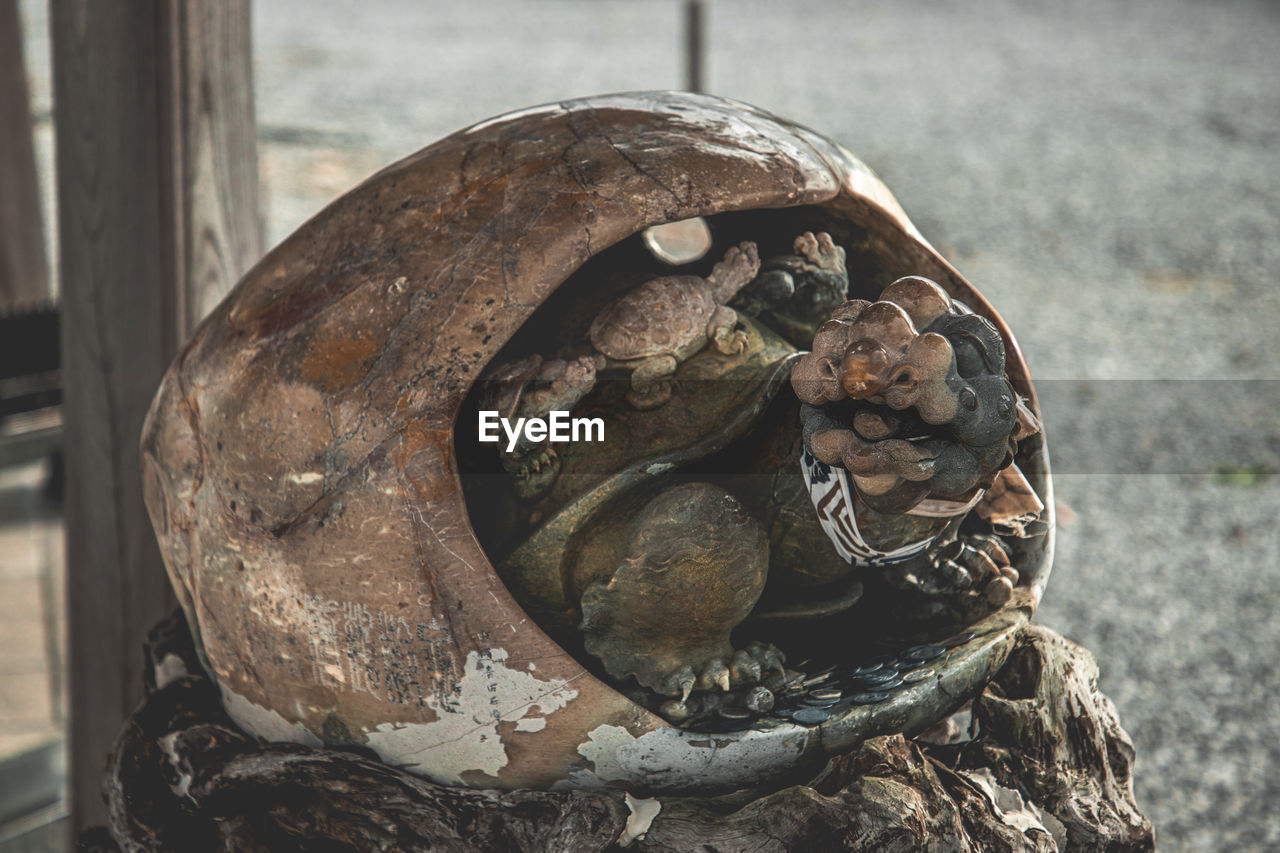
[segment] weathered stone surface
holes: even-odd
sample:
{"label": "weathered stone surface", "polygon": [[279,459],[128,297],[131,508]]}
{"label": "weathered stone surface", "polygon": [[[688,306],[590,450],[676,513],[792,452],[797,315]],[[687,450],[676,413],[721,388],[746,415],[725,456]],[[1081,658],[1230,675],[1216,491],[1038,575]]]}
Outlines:
{"label": "weathered stone surface", "polygon": [[[317,750],[290,744],[260,744],[245,736],[226,717],[204,676],[179,674],[197,662],[194,651],[180,629],[153,644],[153,660],[165,674],[120,736],[105,787],[111,815],[110,834],[121,850],[405,850],[548,849],[582,851],[615,849],[623,841],[641,851],[785,851],[802,849],[868,851],[1137,851],[1153,849],[1152,828],[1136,808],[1131,792],[1132,747],[1109,702],[1096,688],[1096,666],[1087,652],[1044,628],[1030,629],[1006,666],[974,705],[980,729],[972,742],[941,747],[895,735],[870,739],[851,753],[834,759],[813,779],[761,796],[745,792],[708,799],[665,797],[639,802],[619,792],[482,791],[436,785],[367,757],[360,751]],[[98,831],[82,849],[108,849]]]}
{"label": "weathered stone surface", "polygon": [[[984,299],[921,239],[881,183],[850,155],[816,134],[741,104],[705,96],[653,93],[604,97],[529,110],[467,128],[382,171],[329,206],[264,258],[205,321],[166,375],[142,436],[147,502],[170,575],[226,709],[240,726],[269,740],[368,747],[389,761],[440,782],[503,788],[546,787],[588,764],[588,755],[669,727],[598,679],[533,623],[502,584],[475,536],[459,482],[454,446],[456,413],[477,376],[536,307],[589,258],[652,224],[737,211],[814,205],[845,225],[851,272],[878,286],[906,273],[924,275],[998,325],[1009,349],[1009,377],[1020,393],[1031,396],[1028,374],[1011,335]],[[1049,542],[1026,577],[1033,600],[1042,586],[1052,548]]]}

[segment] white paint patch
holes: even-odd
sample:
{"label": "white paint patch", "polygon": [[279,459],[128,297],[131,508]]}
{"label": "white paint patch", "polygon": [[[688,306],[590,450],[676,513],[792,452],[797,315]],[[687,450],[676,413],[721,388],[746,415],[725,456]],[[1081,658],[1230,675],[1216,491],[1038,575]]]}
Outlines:
{"label": "white paint patch", "polygon": [[190,786],[193,780],[192,775],[184,770],[181,762],[176,752],[175,745],[178,734],[175,732],[164,736],[158,741],[167,760],[178,774],[178,781],[170,787],[172,792],[179,797],[188,797]]}
{"label": "white paint patch", "polygon": [[318,472],[308,472],[300,474],[295,473],[287,475],[286,481],[293,484],[306,485],[314,484],[323,480],[323,474]]}
{"label": "white paint patch", "polygon": [[268,741],[281,742],[292,742],[314,747],[322,746],[321,740],[300,722],[290,722],[276,711],[260,706],[222,686],[221,690],[223,706],[234,722],[248,733]]}
{"label": "white paint patch", "polygon": [[163,659],[156,665],[154,673],[157,689],[162,689],[168,686],[178,679],[190,674],[181,658],[171,653],[166,653]]}
{"label": "white paint patch", "polygon": [[751,730],[720,734],[695,733],[669,727],[658,728],[636,737],[622,727],[605,724],[591,730],[587,741],[579,745],[578,752],[593,765],[594,770],[578,770],[571,773],[567,784],[558,783],[552,788],[599,787],[609,785],[646,787],[673,792],[739,788],[767,778],[790,767],[809,750],[810,729],[757,731]]}
{"label": "white paint patch", "polygon": [[578,696],[565,679],[543,680],[506,666],[508,651],[494,648],[483,657],[477,652],[469,652],[463,675],[454,693],[444,697],[430,696],[426,704],[440,716],[438,720],[421,724],[380,724],[375,731],[367,732],[367,743],[387,762],[444,784],[463,785],[462,775],[475,770],[495,777],[509,761],[497,727],[500,722],[516,723],[517,731],[538,731],[546,726],[546,717]]}
{"label": "white paint patch", "polygon": [[649,799],[636,799],[628,791],[625,795],[625,801],[630,813],[624,828],[616,842],[620,847],[629,847],[634,840],[643,839],[655,819],[661,811],[661,803],[657,798]]}

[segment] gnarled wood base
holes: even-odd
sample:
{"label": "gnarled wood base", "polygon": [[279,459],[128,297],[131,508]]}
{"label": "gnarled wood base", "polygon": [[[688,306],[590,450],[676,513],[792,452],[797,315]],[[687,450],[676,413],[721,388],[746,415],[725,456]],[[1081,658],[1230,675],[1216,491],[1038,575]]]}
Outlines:
{"label": "gnarled wood base", "polygon": [[1096,689],[1097,666],[1088,652],[1044,627],[1032,626],[1005,666],[971,706],[979,733],[972,741],[945,746],[895,735],[871,739],[849,754],[836,758],[813,780],[760,797],[748,792],[706,799],[668,798],[638,804],[619,791],[481,791],[439,786],[352,751],[310,749],[292,744],[260,744],[236,729],[220,708],[215,689],[199,668],[185,625],[177,618],[155,629],[149,651],[160,680],[120,735],[104,786],[111,826],[82,836],[81,850],[433,850],[610,850],[622,845],[639,851],[934,850],[962,851],[1153,850],[1153,828],[1138,810],[1132,792],[1133,747],[1108,699]]}

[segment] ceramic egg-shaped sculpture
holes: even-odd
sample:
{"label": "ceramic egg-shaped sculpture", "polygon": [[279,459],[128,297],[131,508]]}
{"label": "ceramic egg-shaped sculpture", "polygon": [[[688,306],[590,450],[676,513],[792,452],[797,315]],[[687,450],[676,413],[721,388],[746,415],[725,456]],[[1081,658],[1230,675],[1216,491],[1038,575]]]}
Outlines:
{"label": "ceramic egg-shaped sculpture", "polygon": [[[1037,413],[1029,372],[1010,331],[985,299],[916,232],[885,187],[855,158],[818,134],[742,104],[699,94],[647,93],[592,98],[521,111],[467,128],[381,171],[324,209],[258,263],[199,328],[165,376],[143,433],[146,498],[167,567],[203,659],[233,720],[265,740],[368,747],[387,762],[444,784],[507,788],[612,784],[638,791],[714,791],[761,785],[877,733],[920,730],[949,713],[999,667],[1042,592],[1052,557],[1052,499],[1042,436],[1024,427]],[[975,495],[951,527],[988,538],[992,508],[1020,489],[1037,507],[1037,521],[1006,540],[997,574],[956,609],[908,572],[859,575],[858,592],[887,614],[900,586],[912,628],[880,643],[870,615],[789,595],[771,561],[794,560],[798,581],[824,597],[860,559],[842,550],[838,515],[825,516],[820,574],[802,578],[807,554],[787,543],[771,492],[756,503],[724,477],[705,483],[712,462],[792,484],[815,514],[837,483],[882,515],[950,503],[919,484],[932,475],[913,435],[867,450],[908,409],[921,429],[965,421],[955,465],[975,472],[946,494]],[[501,414],[556,408],[604,412],[604,440],[590,448],[478,441],[476,413],[489,399]],[[680,598],[679,591],[654,594],[653,547],[680,539],[738,574],[687,574],[691,617],[646,622],[652,600]],[[787,272],[806,269],[848,291],[761,321]],[[711,251],[681,266],[651,251],[655,226],[704,222]],[[969,416],[988,388],[1009,427],[992,443]],[[843,431],[836,408],[870,400]],[[966,359],[987,364],[991,377],[966,374]],[[693,516],[701,526],[667,536],[669,527]]]}

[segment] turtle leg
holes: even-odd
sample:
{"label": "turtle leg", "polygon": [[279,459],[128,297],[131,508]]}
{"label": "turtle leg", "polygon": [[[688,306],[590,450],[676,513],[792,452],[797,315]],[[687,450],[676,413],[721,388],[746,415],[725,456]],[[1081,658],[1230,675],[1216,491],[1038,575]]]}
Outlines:
{"label": "turtle leg", "polygon": [[743,287],[754,279],[759,271],[760,261],[756,245],[751,242],[744,242],[727,250],[723,259],[715,265],[707,278],[714,301],[721,305],[727,304]]}
{"label": "turtle leg", "polygon": [[747,345],[748,338],[745,332],[735,328],[738,322],[738,316],[735,310],[725,305],[718,305],[714,311],[707,325],[707,335],[717,350],[723,354],[734,355],[743,352]]}
{"label": "turtle leg", "polygon": [[591,357],[583,356],[572,360],[556,359],[544,364],[524,392],[517,413],[522,416],[533,416],[544,417],[553,410],[571,411],[576,404],[594,388],[596,381],[596,365]]}
{"label": "turtle leg", "polygon": [[847,275],[845,267],[846,253],[842,247],[835,245],[830,235],[825,232],[820,232],[816,235],[812,232],[805,232],[794,240],[794,251],[802,260],[803,265],[809,272],[833,274],[844,278],[847,290]]}
{"label": "turtle leg", "polygon": [[630,381],[631,387],[626,396],[629,403],[635,408],[641,410],[653,409],[663,405],[670,399],[672,392],[669,378],[678,369],[678,361],[673,355],[664,354],[649,357],[641,360],[631,374]]}
{"label": "turtle leg", "polygon": [[764,588],[768,564],[768,539],[762,527],[730,493],[708,483],[688,483],[669,488],[650,501],[635,518],[624,554],[611,578],[590,585],[580,599],[586,648],[617,678],[634,677],[641,684],[663,695],[687,699],[693,689],[725,691],[757,683],[767,671],[782,671],[783,657],[774,647],[759,642],[737,652],[730,641],[730,632],[751,612]]}

